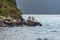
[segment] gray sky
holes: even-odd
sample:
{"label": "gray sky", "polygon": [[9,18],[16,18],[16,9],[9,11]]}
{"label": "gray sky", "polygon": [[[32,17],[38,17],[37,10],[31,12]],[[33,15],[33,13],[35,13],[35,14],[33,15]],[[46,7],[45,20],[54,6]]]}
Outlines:
{"label": "gray sky", "polygon": [[21,9],[23,13],[27,14],[31,13],[29,14],[59,14],[60,12],[60,0],[17,0],[17,4],[18,8],[20,8]]}

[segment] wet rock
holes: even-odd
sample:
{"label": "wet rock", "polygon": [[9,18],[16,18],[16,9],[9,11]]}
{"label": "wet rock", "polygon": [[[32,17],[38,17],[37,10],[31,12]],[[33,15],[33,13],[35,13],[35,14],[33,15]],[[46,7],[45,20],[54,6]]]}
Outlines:
{"label": "wet rock", "polygon": [[6,26],[1,20],[0,23],[0,27],[5,27]]}

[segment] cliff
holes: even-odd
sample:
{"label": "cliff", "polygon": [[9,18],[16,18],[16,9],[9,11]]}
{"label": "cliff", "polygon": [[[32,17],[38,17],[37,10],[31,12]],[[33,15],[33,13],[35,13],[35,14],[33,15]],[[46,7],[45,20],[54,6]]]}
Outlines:
{"label": "cliff", "polygon": [[5,26],[3,27],[8,26],[13,26],[22,24],[23,18],[21,16],[22,13],[21,12],[17,7],[16,2],[16,0],[0,0],[0,27]]}
{"label": "cliff", "polygon": [[20,15],[21,17],[21,11],[17,8],[16,4],[16,0],[0,0],[0,16],[8,17],[9,16],[14,18],[17,17],[17,19]]}

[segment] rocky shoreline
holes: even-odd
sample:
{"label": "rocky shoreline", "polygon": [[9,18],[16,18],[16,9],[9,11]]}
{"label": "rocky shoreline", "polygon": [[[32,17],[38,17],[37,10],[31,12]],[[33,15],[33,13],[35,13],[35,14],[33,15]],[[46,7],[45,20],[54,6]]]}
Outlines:
{"label": "rocky shoreline", "polygon": [[15,27],[13,26],[19,27],[19,26],[23,27],[24,25],[27,26],[32,26],[32,27],[37,26],[41,26],[43,25],[39,22],[27,21],[24,20],[26,19],[23,19],[21,15],[19,18],[7,17],[7,18],[3,16],[0,16],[0,27]]}
{"label": "rocky shoreline", "polygon": [[15,19],[11,17],[6,17],[8,18],[1,16],[0,17],[0,27],[7,27],[11,26],[9,27],[14,26],[20,26],[22,21],[20,20],[24,19],[22,17],[19,19]]}
{"label": "rocky shoreline", "polygon": [[22,13],[17,7],[16,0],[0,0],[0,27],[4,27],[11,26],[18,26],[18,23],[20,26],[21,22],[21,18],[23,17],[20,17]]}
{"label": "rocky shoreline", "polygon": [[22,17],[22,15],[21,17],[22,13],[21,10],[18,9],[16,4],[16,0],[2,0],[4,1],[0,0],[0,27],[12,27],[17,26],[15,27],[19,26],[23,27],[24,25],[27,26],[42,26],[42,24],[38,22],[29,21],[25,21]]}

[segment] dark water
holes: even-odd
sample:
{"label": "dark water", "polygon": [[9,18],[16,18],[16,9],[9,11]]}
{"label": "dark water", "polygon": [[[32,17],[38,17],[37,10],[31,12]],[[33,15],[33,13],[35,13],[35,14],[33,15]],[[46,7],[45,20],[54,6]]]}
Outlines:
{"label": "dark water", "polygon": [[21,9],[24,14],[59,14],[60,12],[60,0],[15,0],[17,1],[17,5],[19,9]]}

